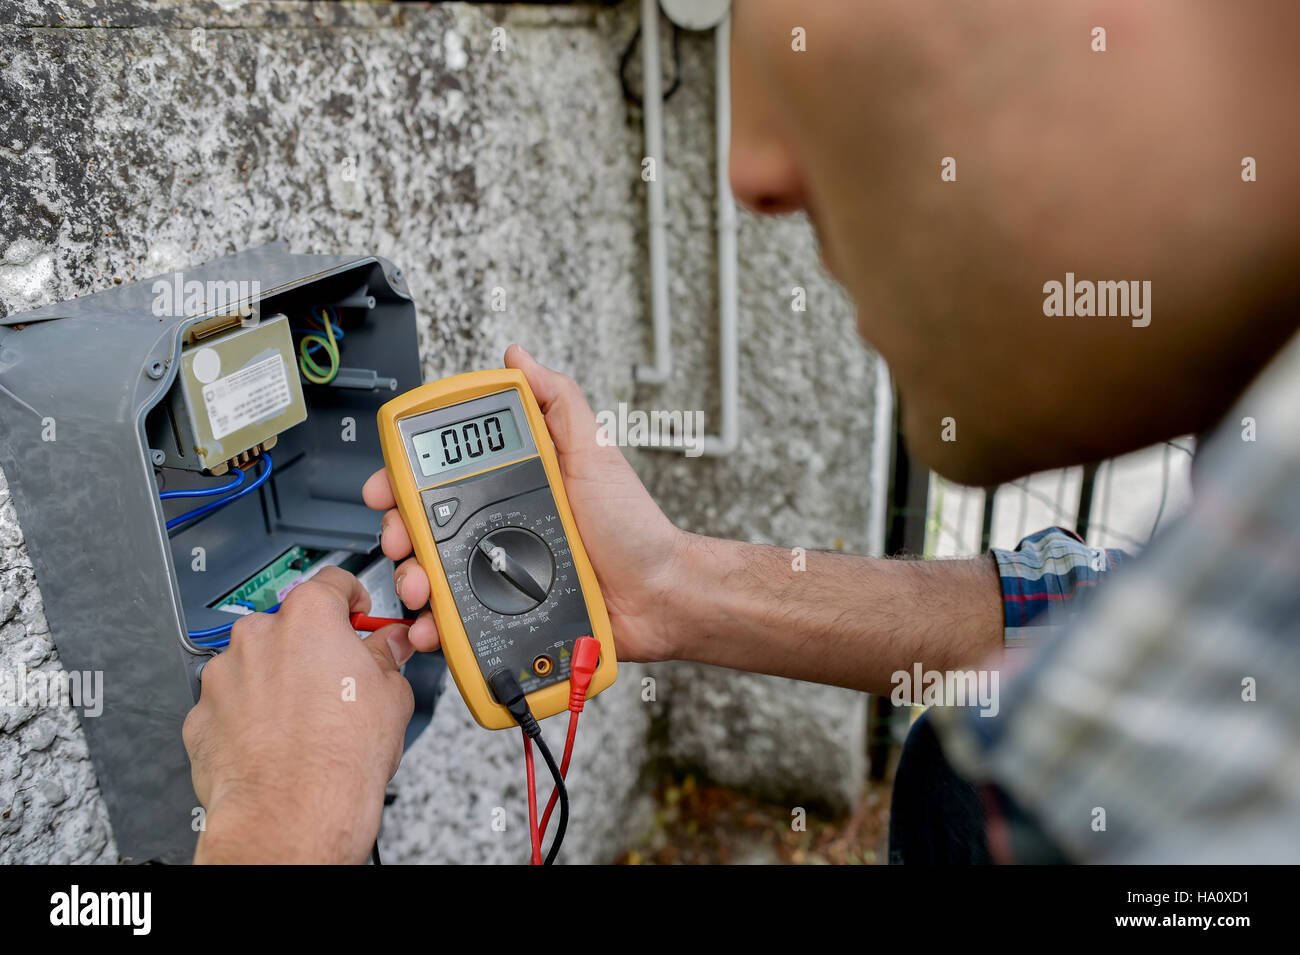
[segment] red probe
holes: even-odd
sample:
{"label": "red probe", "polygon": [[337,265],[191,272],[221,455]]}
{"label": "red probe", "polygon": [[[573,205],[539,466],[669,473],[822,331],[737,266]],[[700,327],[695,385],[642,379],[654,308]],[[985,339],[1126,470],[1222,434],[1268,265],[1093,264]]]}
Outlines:
{"label": "red probe", "polygon": [[352,613],[349,619],[354,630],[365,632],[372,632],[392,624],[402,624],[408,626],[414,622],[413,620],[394,618],[374,617],[359,613]]}
{"label": "red probe", "polygon": [[[587,691],[599,662],[600,641],[590,636],[582,636],[575,641],[573,655],[570,666],[570,696],[569,707],[570,715],[565,745],[560,766],[562,778],[566,778],[576,734],[579,715],[583,708]],[[558,797],[558,790],[553,790],[540,823],[540,836],[544,838],[551,814]]]}
{"label": "red probe", "polygon": [[543,865],[541,835],[537,818],[537,804],[535,772],[531,740],[525,731],[522,735],[525,753],[527,790],[530,831],[531,854],[530,865]]}
{"label": "red probe", "polygon": [[[566,778],[576,736],[578,718],[584,706],[586,694],[599,662],[600,644],[594,637],[584,636],[575,641],[573,655],[570,666],[570,719],[560,769],[562,778]],[[535,777],[534,773],[531,742],[525,734],[524,741],[529,802],[531,861],[533,865],[541,865],[541,845],[558,796],[558,790],[553,790],[540,823],[536,821]],[[412,624],[413,620],[376,617],[354,612],[349,619],[355,631],[372,632],[391,624]]]}

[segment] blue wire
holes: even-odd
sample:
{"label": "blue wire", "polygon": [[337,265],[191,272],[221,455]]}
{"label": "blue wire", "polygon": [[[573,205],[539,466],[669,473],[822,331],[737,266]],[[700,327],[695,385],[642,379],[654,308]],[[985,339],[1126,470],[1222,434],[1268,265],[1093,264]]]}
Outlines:
{"label": "blue wire", "polygon": [[210,496],[233,490],[243,483],[245,475],[241,468],[234,467],[230,469],[236,474],[234,479],[223,485],[215,487],[166,491],[160,492],[160,499],[165,500],[179,498],[193,498]]}
{"label": "blue wire", "polygon": [[[330,326],[333,332],[336,341],[340,341],[344,338],[344,334],[341,322],[331,321],[328,312],[313,307],[311,311],[313,317]],[[313,342],[308,345],[307,352],[311,355],[325,347],[318,342]],[[292,329],[295,334],[321,334],[316,328]]]}
{"label": "blue wire", "polygon": [[320,314],[316,316],[317,309],[313,308],[313,316],[324,322],[324,324],[331,325],[334,335],[337,340],[342,340],[344,336],[343,329],[340,321],[332,320],[331,314],[335,311],[330,307],[319,309]]}
{"label": "blue wire", "polygon": [[165,523],[166,529],[170,531],[177,526],[205,515],[221,508],[232,502],[249,494],[264,484],[272,472],[273,466],[272,456],[268,453],[264,452],[261,456],[265,466],[255,480],[230,495],[209,503],[171,519]]}
{"label": "blue wire", "polygon": [[[260,458],[266,463],[257,478],[247,485],[227,496],[180,515],[166,522],[166,528],[170,530],[177,526],[217,510],[257,489],[266,482],[273,470],[273,458],[265,451]],[[205,648],[219,649],[229,645],[228,635],[224,640],[205,641],[220,637],[229,633],[234,623],[187,632],[187,636],[198,645]],[[177,491],[170,494],[176,497],[207,496],[218,491],[204,491],[201,495],[193,492]],[[238,473],[238,479],[217,490],[223,490],[237,486],[243,482],[244,474],[240,469],[234,468]],[[273,613],[280,609],[278,603],[266,612]]]}
{"label": "blue wire", "polygon": [[[228,634],[234,626],[234,620],[230,623],[197,631],[191,631],[186,634],[191,640],[204,649],[220,649],[228,646],[230,641],[228,636],[221,640],[214,640],[210,642],[201,642]],[[281,603],[278,603],[264,612],[274,614],[280,609]]]}

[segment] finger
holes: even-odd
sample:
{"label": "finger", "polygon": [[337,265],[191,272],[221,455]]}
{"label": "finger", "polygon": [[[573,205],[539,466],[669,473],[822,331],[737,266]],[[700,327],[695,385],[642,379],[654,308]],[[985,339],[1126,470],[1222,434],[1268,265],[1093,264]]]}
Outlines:
{"label": "finger", "polygon": [[440,636],[433,618],[431,611],[425,611],[419,615],[409,629],[407,636],[412,645],[421,652],[431,652],[440,649]]}
{"label": "finger", "polygon": [[272,617],[265,613],[251,613],[239,617],[233,622],[229,637],[229,650],[204,665],[203,674],[206,681],[209,672],[216,672],[215,667],[223,658],[231,655],[230,651],[234,651],[250,642],[256,644],[272,627]]}
{"label": "finger", "polygon": [[418,610],[426,605],[430,598],[430,582],[428,576],[414,557],[395,567],[394,576],[394,591],[407,609]]}
{"label": "finger", "polygon": [[363,642],[383,671],[396,672],[414,654],[415,649],[408,637],[408,626],[401,624],[391,624],[371,633]]}
{"label": "finger", "polygon": [[367,613],[370,608],[371,599],[361,582],[353,575],[337,566],[327,566],[308,580],[294,588],[285,599],[279,612],[296,614],[304,608],[311,614],[327,619],[331,618],[345,621],[351,612]]}
{"label": "finger", "polygon": [[396,499],[391,487],[386,468],[379,468],[364,484],[362,490],[363,500],[367,506],[375,510],[386,511],[396,506]]}
{"label": "finger", "polygon": [[505,364],[523,372],[546,420],[549,432],[560,454],[571,454],[597,449],[595,416],[576,382],[570,377],[543,366],[518,344],[512,344],[506,351]]}
{"label": "finger", "polygon": [[393,509],[385,512],[381,524],[381,551],[392,560],[401,560],[412,553],[413,545],[408,531],[397,510]]}

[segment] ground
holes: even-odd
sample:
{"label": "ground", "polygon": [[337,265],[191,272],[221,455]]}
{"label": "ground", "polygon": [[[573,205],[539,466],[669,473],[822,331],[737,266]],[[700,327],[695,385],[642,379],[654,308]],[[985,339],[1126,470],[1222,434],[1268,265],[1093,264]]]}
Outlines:
{"label": "ground", "polygon": [[616,860],[621,864],[884,864],[887,856],[891,780],[867,782],[852,812],[846,816],[826,816],[809,808],[804,831],[797,831],[792,824],[794,817],[790,806],[762,801],[730,788],[700,781],[690,775],[664,776],[654,793],[656,807],[653,830]]}

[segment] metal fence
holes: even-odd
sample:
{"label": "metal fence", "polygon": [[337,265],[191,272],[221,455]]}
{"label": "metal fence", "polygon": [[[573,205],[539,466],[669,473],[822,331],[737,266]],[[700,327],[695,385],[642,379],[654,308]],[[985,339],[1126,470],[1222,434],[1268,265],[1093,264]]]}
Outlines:
{"label": "metal fence", "polygon": [[1039,473],[989,490],[960,486],[931,473],[926,514],[924,556],[936,558],[970,556],[984,552],[991,546],[1011,550],[1024,536],[1053,525],[1079,531],[1091,545],[1136,552],[1144,548],[1158,528],[1166,525],[1190,504],[1190,468],[1196,439],[1186,437],[1156,445],[1088,468],[1075,467]]}

